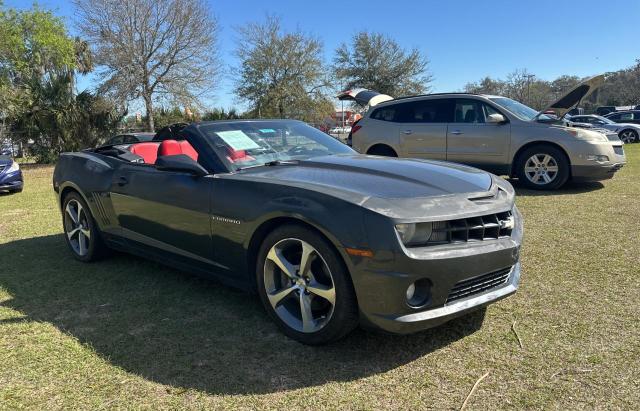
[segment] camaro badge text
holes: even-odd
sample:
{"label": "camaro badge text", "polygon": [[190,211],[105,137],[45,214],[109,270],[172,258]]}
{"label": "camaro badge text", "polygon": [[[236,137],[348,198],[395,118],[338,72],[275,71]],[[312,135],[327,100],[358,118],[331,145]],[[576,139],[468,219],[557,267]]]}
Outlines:
{"label": "camaro badge text", "polygon": [[233,219],[215,215],[213,215],[212,218],[214,221],[232,224],[235,224],[240,225],[241,223],[241,221],[236,219]]}

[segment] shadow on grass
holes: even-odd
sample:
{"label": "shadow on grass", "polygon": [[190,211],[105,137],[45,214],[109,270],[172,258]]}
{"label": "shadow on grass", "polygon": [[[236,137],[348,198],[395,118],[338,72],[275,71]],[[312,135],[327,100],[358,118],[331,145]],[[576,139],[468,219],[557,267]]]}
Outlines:
{"label": "shadow on grass", "polygon": [[534,190],[526,188],[524,185],[517,180],[509,180],[515,189],[518,196],[553,196],[572,195],[592,192],[604,188],[604,185],[600,182],[569,182],[564,185],[558,190]]}
{"label": "shadow on grass", "polygon": [[11,261],[0,274],[0,284],[12,297],[1,305],[21,312],[22,317],[0,321],[7,324],[29,321],[41,321],[50,323],[88,345],[113,365],[153,381],[177,387],[192,388],[216,394],[267,393],[323,384],[330,381],[349,381],[394,369],[474,332],[481,326],[484,316],[483,310],[422,333],[409,336],[396,336],[357,330],[344,340],[326,347],[306,347],[283,336],[269,320],[256,297],[212,282],[187,275],[146,260],[119,254],[98,263],[84,264],[75,261],[66,248],[62,235],[53,235],[0,244],[0,261]]}

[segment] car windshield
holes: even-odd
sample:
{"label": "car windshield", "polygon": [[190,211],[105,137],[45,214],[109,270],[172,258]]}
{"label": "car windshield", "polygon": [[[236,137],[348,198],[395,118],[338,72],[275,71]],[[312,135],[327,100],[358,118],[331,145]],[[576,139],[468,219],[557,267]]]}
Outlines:
{"label": "car windshield", "polygon": [[312,127],[298,121],[239,121],[204,124],[199,127],[200,131],[210,140],[221,158],[234,170],[264,165],[277,161],[303,160],[318,156],[356,153],[352,149],[326,134]]}
{"label": "car windshield", "polygon": [[602,116],[593,115],[595,116],[592,116],[598,120],[602,121],[606,124],[616,124],[615,122],[609,119]]}
{"label": "car windshield", "polygon": [[[530,121],[534,120],[538,114],[538,111],[519,102],[505,97],[491,97],[490,100],[494,102],[510,112],[521,120]],[[538,116],[538,120],[552,120],[554,119],[544,114]]]}

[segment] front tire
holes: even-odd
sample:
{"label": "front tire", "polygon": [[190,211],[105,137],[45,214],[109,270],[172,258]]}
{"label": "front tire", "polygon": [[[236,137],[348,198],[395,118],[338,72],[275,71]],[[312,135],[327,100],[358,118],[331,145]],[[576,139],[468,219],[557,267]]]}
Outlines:
{"label": "front tire", "polygon": [[268,314],[285,335],[304,344],[319,345],[330,343],[344,337],[358,325],[358,308],[354,290],[347,270],[341,258],[329,242],[317,232],[300,225],[285,225],[274,230],[263,241],[257,258],[256,271],[258,290],[262,302]]}
{"label": "front tire", "polygon": [[565,154],[559,149],[555,147],[547,145],[538,145],[526,149],[518,158],[516,165],[516,174],[520,182],[529,188],[540,190],[552,190],[557,189],[566,183],[570,175],[569,162]]}
{"label": "front tire", "polygon": [[639,137],[637,132],[635,130],[629,129],[625,129],[619,133],[619,138],[626,144],[635,143],[639,141]]}
{"label": "front tire", "polygon": [[109,250],[103,242],[97,225],[91,214],[89,207],[81,196],[75,192],[66,195],[63,201],[62,211],[63,215],[63,227],[65,236],[65,240],[74,257],[78,260],[84,262],[90,262],[105,256]]}

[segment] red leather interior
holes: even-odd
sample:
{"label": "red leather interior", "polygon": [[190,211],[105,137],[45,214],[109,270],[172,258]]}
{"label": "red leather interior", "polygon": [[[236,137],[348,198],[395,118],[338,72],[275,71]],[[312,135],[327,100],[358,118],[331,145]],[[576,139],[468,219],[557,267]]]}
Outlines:
{"label": "red leather interior", "polygon": [[181,146],[179,142],[175,140],[165,140],[161,142],[158,148],[157,153],[158,156],[163,156],[183,154]]}
{"label": "red leather interior", "polygon": [[195,161],[199,160],[198,159],[198,154],[188,141],[184,140],[180,141],[172,140],[164,140],[158,148],[158,156],[174,155],[181,154],[187,155]]}
{"label": "red leather interior", "polygon": [[182,150],[182,154],[184,154],[190,156],[193,160],[197,161],[198,159],[198,154],[196,151],[187,140],[184,140],[179,142]]}
{"label": "red leather interior", "polygon": [[146,164],[155,164],[158,156],[162,156],[182,154],[187,155],[197,162],[198,154],[188,141],[165,140],[161,142],[145,142],[132,144],[129,149],[132,153],[141,156]]}
{"label": "red leather interior", "polygon": [[146,164],[155,164],[157,157],[160,143],[154,142],[140,142],[142,143],[137,143],[130,146],[131,153],[141,156]]}

